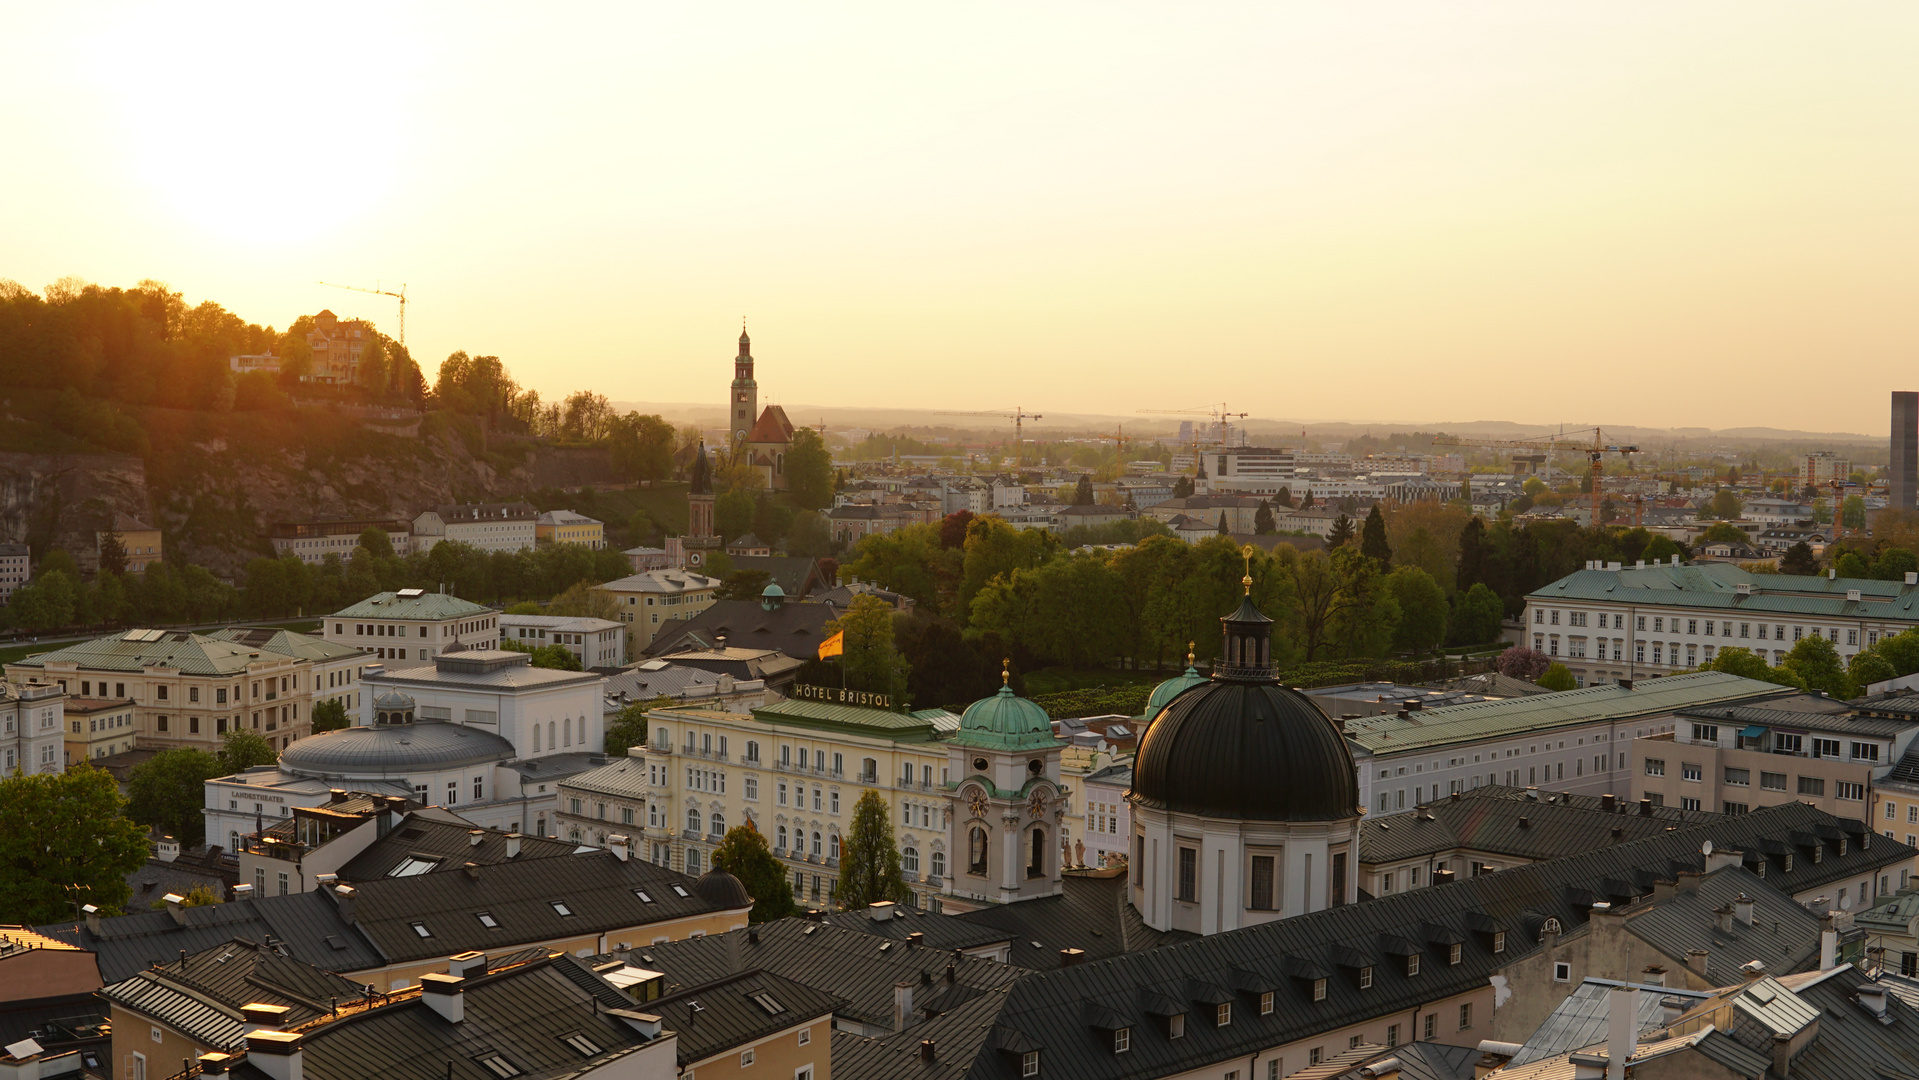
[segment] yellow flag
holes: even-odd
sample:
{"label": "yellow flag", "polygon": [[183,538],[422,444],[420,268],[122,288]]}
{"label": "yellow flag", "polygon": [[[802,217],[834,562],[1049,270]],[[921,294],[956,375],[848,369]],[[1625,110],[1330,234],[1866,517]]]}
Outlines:
{"label": "yellow flag", "polygon": [[818,650],[819,659],[824,660],[830,657],[843,655],[843,631],[834,634],[822,642]]}

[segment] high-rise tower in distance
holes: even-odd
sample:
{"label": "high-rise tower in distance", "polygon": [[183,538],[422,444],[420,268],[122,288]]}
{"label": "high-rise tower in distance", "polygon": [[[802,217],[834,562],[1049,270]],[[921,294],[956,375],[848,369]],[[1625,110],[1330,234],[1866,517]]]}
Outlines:
{"label": "high-rise tower in distance", "polygon": [[1891,394],[1890,463],[1888,494],[1890,508],[1897,510],[1913,510],[1919,495],[1919,392],[1896,391]]}

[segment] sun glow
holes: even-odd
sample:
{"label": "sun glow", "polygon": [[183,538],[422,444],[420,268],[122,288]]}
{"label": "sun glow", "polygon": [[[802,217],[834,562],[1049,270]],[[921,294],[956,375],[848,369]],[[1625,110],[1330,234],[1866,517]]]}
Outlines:
{"label": "sun glow", "polygon": [[307,239],[366,213],[392,192],[400,162],[408,79],[392,40],[369,28],[389,19],[353,17],[338,9],[235,4],[191,7],[141,6],[99,36],[95,57],[95,84],[124,128],[126,166],[162,212],[192,229],[246,243],[266,244]]}

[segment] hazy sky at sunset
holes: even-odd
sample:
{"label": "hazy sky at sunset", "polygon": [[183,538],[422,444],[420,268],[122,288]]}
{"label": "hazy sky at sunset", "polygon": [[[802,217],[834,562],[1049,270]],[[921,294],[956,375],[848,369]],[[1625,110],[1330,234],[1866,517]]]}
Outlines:
{"label": "hazy sky at sunset", "polygon": [[1912,3],[1520,3],[520,4],[18,4],[0,16],[0,273],[36,289],[65,274],[125,286],[147,276],[275,326],[322,307],[392,325],[392,303],[313,283],[409,284],[409,344],[428,372],[452,349],[500,354],[522,381],[552,395],[587,386],[621,400],[721,400],[741,314],[750,316],[764,400],[911,407],[1030,407],[1119,413],[1220,401],[1270,418],[1559,421],[1884,431],[1887,389],[1919,387],[1919,4]]}

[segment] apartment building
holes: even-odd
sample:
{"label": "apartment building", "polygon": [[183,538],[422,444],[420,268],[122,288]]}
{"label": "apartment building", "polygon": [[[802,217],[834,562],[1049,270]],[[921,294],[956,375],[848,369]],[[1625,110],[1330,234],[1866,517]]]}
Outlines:
{"label": "apartment building", "polygon": [[125,514],[116,514],[111,529],[96,531],[96,556],[109,535],[117,535],[126,555],[126,571],[130,573],[142,572],[150,565],[163,559],[163,543],[161,530]]}
{"label": "apartment building", "polygon": [[1789,688],[1711,671],[1642,681],[1629,686],[1608,685],[1534,696],[1428,708],[1409,700],[1399,712],[1340,720],[1354,753],[1362,799],[1373,817],[1404,813],[1452,794],[1484,786],[1529,787],[1587,795],[1625,797],[1632,789],[1628,742],[1672,730],[1680,710],[1706,705],[1757,702],[1793,693]]}
{"label": "apartment building", "polygon": [[539,514],[535,522],[535,534],[537,543],[575,544],[597,550],[605,548],[604,523],[570,510],[555,510]]}
{"label": "apartment building", "polygon": [[323,310],[313,317],[312,328],[306,336],[312,355],[309,378],[317,382],[345,384],[356,380],[362,354],[375,332],[370,324],[362,320],[342,320],[329,310]]}
{"label": "apartment building", "polygon": [[30,550],[27,544],[0,544],[0,606],[8,603],[16,589],[27,583],[30,575]]}
{"label": "apartment building", "polygon": [[694,705],[648,711],[649,741],[646,751],[648,794],[644,827],[636,832],[640,857],[693,874],[709,866],[711,852],[730,826],[752,821],[793,876],[796,901],[807,906],[826,902],[835,886],[841,836],[850,829],[854,805],[866,790],[878,791],[889,804],[904,874],[919,906],[938,893],[948,874],[946,782],[950,781],[947,744],[940,740],[958,730],[960,718],[941,709],[899,713],[883,708],[796,698],[757,708],[744,715]]}
{"label": "apartment building", "polygon": [[647,818],[648,788],[648,764],[639,747],[631,756],[613,759],[604,765],[569,777],[559,783],[553,831],[559,839],[601,847],[607,847],[611,834],[637,837]]}
{"label": "apartment building", "polygon": [[[46,684],[37,685],[0,681],[0,775],[10,775],[17,769],[24,773],[56,773],[64,768],[66,722],[64,718],[65,691],[56,685]],[[15,678],[10,670],[9,680]]]}
{"label": "apartment building", "polygon": [[70,767],[77,762],[90,762],[134,748],[136,726],[132,700],[68,697],[64,706],[65,722],[68,728],[64,748],[64,767]]}
{"label": "apartment building", "polygon": [[531,648],[557,644],[575,655],[584,668],[620,668],[626,664],[626,636],[622,623],[583,616],[539,616],[503,614],[499,616],[502,637],[521,647]]}
{"label": "apartment building", "polygon": [[1756,703],[1684,709],[1676,714],[1675,730],[1634,740],[1632,747],[1635,797],[1651,798],[1655,804],[1740,814],[1758,807],[1801,801],[1843,817],[1870,819],[1874,782],[1906,754],[1919,730],[1919,717],[1871,716],[1821,694],[1797,694]]}
{"label": "apartment building", "polygon": [[1671,563],[1625,567],[1618,563],[1595,562],[1529,595],[1523,619],[1532,647],[1565,663],[1582,686],[1684,671],[1712,662],[1718,649],[1746,647],[1776,665],[1797,642],[1811,636],[1829,639],[1843,660],[1889,636],[1919,624],[1919,574],[1908,573],[1902,581],[1750,573],[1731,563],[1680,564],[1676,555]]}
{"label": "apartment building", "polygon": [[442,506],[419,513],[411,524],[413,550],[428,552],[440,541],[460,541],[486,552],[509,552],[532,548],[536,545],[538,512],[529,503],[467,504]]}
{"label": "apartment building", "polygon": [[280,750],[310,733],[312,688],[309,662],[290,655],[183,631],[137,629],[80,643],[6,664],[8,679],[57,686],[64,693],[83,698],[125,699],[134,702],[136,744],[142,748],[219,750],[226,732],[237,727],[257,732]]}
{"label": "apartment building", "polygon": [[649,570],[594,586],[597,590],[611,595],[619,609],[619,620],[626,625],[630,636],[627,646],[629,655],[638,655],[655,639],[664,623],[677,619],[690,619],[713,604],[721,579],[683,570]]}
{"label": "apartment building", "polygon": [[370,659],[390,664],[427,662],[456,645],[463,649],[495,649],[500,639],[498,611],[445,593],[431,593],[421,589],[404,589],[375,595],[325,617],[321,635],[330,643],[358,649]]}
{"label": "apartment building", "polygon": [[318,565],[330,554],[336,555],[343,561],[349,561],[359,548],[362,534],[368,529],[378,529],[386,534],[395,555],[404,556],[411,550],[411,525],[406,522],[380,519],[360,519],[335,521],[275,523],[268,534],[277,557],[294,556],[309,564]]}
{"label": "apartment building", "polygon": [[[1919,847],[1919,746],[1912,746],[1903,755],[1893,760],[1889,769],[1875,776],[1871,797],[1873,801],[1869,824],[1886,836]],[[1907,690],[1878,695],[1855,703],[1863,714],[1878,717],[1919,719],[1919,695]]]}
{"label": "apartment building", "polygon": [[323,637],[300,633],[280,628],[227,627],[208,633],[209,638],[293,657],[307,662],[306,684],[314,703],[327,700],[336,701],[351,715],[359,709],[359,673],[371,656],[367,650],[329,641]]}
{"label": "apartment building", "polygon": [[1800,458],[1798,464],[1798,482],[1801,488],[1812,487],[1818,489],[1824,494],[1828,485],[1836,481],[1842,483],[1848,480],[1852,471],[1852,464],[1850,460],[1832,452],[1821,451],[1808,454]]}

